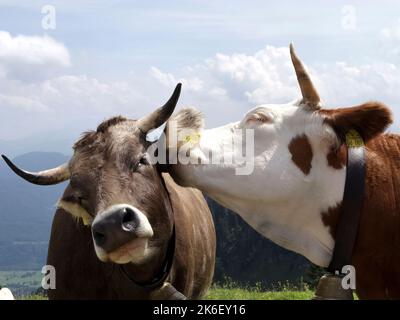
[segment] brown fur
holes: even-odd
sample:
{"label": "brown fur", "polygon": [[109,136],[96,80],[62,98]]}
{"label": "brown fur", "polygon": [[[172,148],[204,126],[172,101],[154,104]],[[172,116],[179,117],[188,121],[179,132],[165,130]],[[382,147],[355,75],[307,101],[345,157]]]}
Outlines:
{"label": "brown fur", "polygon": [[[344,141],[344,134],[351,129],[357,130],[362,136],[366,142],[366,173],[364,202],[360,220],[357,238],[352,259],[352,263],[356,270],[356,292],[361,299],[400,299],[400,161],[400,136],[388,134],[382,135],[383,130],[392,122],[391,112],[381,103],[368,103],[357,107],[318,111],[324,113],[327,117],[326,123],[332,126],[342,141]],[[341,203],[337,207],[331,208],[322,214],[323,223],[329,227],[330,234],[334,236],[341,209]],[[333,167],[338,169],[342,167],[346,156],[344,150],[328,153],[328,163]]]}
{"label": "brown fur", "polygon": [[[141,282],[150,280],[161,268],[171,236],[174,220],[176,228],[176,248],[173,267],[169,279],[175,288],[190,298],[200,298],[210,286],[213,274],[215,259],[215,232],[210,212],[201,193],[196,190],[177,186],[167,173],[161,176],[157,166],[143,163],[139,164],[149,144],[142,133],[135,127],[135,121],[117,117],[103,123],[96,132],[86,133],[75,146],[75,153],[69,164],[71,175],[70,182],[63,195],[62,201],[78,204],[92,217],[114,204],[125,203],[135,206],[146,215],[154,231],[154,235],[149,241],[149,246],[158,250],[157,254],[141,265],[127,264],[125,268],[132,278]],[[47,263],[56,267],[57,275],[57,289],[48,291],[50,299],[148,299],[150,292],[134,285],[121,270],[118,265],[100,262],[95,253],[90,229],[75,221],[71,214],[67,213],[62,209],[58,209],[53,222]]]}
{"label": "brown fur", "polygon": [[108,129],[109,128],[127,120],[127,119],[121,116],[117,116],[115,117],[114,117],[102,122],[97,128],[97,133],[105,133]]}
{"label": "brown fur", "polygon": [[391,298],[400,299],[400,135],[382,135],[370,141],[367,145],[366,186],[365,195],[358,235],[354,251],[353,262],[357,272],[357,293],[360,298],[376,299]]}
{"label": "brown fur", "polygon": [[338,148],[337,148],[333,146],[329,152],[327,156],[328,165],[334,168],[335,169],[342,169],[346,166],[347,158],[347,150],[346,146],[343,144]]}
{"label": "brown fur", "polygon": [[308,175],[312,167],[311,163],[313,157],[312,148],[308,139],[305,134],[301,135],[302,136],[297,136],[291,140],[288,147],[290,152],[292,156],[292,160],[305,175]]}
{"label": "brown fur", "polygon": [[329,228],[329,232],[334,239],[336,235],[336,232],[335,234],[337,224],[339,219],[342,207],[342,203],[339,203],[339,204],[333,207],[328,208],[327,210],[321,213],[322,217],[322,220],[323,224]]}
{"label": "brown fur", "polygon": [[393,121],[391,112],[384,104],[377,102],[367,102],[367,103],[357,106],[347,108],[327,109],[320,110],[317,112],[324,114],[326,117],[325,122],[331,126],[336,132],[339,138],[344,142],[344,137],[347,131],[354,129],[358,131],[366,142],[367,141],[382,133]]}

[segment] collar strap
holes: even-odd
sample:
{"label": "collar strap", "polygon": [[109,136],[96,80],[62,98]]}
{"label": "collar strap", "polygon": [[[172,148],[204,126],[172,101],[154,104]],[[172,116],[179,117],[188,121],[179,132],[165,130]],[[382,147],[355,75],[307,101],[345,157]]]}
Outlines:
{"label": "collar strap", "polygon": [[356,240],[363,203],[365,184],[366,163],[365,156],[365,147],[363,139],[358,132],[354,130],[350,130],[346,135],[347,157],[346,178],[341,213],[336,227],[335,244],[331,262],[328,267],[328,271],[334,273],[341,273],[343,266],[350,265],[354,247]]}
{"label": "collar strap", "polygon": [[122,271],[128,279],[136,285],[143,288],[148,289],[154,289],[162,286],[169,275],[171,270],[174,258],[176,237],[175,232],[175,224],[174,224],[171,237],[169,241],[165,259],[162,266],[160,270],[152,280],[144,282],[139,282],[134,280],[125,269],[123,265],[120,266]]}

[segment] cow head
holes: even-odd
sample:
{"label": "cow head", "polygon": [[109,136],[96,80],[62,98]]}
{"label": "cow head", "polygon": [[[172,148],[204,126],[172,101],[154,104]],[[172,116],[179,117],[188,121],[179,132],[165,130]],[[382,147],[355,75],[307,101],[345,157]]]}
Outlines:
{"label": "cow head", "polygon": [[[367,142],[383,132],[392,120],[391,114],[387,107],[377,102],[370,102],[357,106],[333,109],[323,109],[320,98],[308,74],[291,45],[290,53],[302,95],[302,99],[282,105],[265,104],[257,106],[246,113],[239,121],[216,128],[205,130],[201,128],[201,114],[193,109],[182,110],[168,121],[166,133],[174,129],[179,133],[190,123],[194,132],[182,135],[177,144],[178,148],[186,146],[188,158],[185,164],[179,163],[171,165],[170,172],[181,185],[196,187],[227,207],[237,212],[251,225],[260,232],[285,247],[301,253],[319,265],[328,265],[334,241],[325,222],[329,220],[329,213],[340,204],[343,196],[346,160],[346,149],[343,145],[345,134],[352,129],[356,130]],[[238,170],[247,165],[249,169],[240,174]],[[175,152],[173,144],[168,144],[169,152]]]}
{"label": "cow head", "polygon": [[139,120],[131,120],[121,117],[115,117],[104,122],[95,131],[87,132],[74,144],[74,154],[68,163],[56,168],[36,173],[28,172],[20,169],[4,156],[3,157],[14,172],[31,183],[43,185],[52,185],[69,179],[69,183],[58,205],[63,209],[91,226],[94,245],[98,258],[103,261],[110,261],[122,264],[130,262],[140,263],[154,255],[158,250],[165,249],[172,234],[173,214],[168,195],[156,165],[151,165],[146,151],[150,144],[146,139],[146,132],[161,125],[171,116],[179,97],[181,85],[179,83],[172,96],[166,104],[151,114]]}

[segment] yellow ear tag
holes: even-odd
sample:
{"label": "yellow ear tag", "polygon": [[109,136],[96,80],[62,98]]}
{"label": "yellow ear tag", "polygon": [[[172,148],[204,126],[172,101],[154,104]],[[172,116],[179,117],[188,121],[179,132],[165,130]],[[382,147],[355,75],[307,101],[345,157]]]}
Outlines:
{"label": "yellow ear tag", "polygon": [[197,134],[189,135],[185,136],[184,140],[186,144],[187,143],[191,143],[193,145],[199,142],[201,136],[200,133],[195,133]]}
{"label": "yellow ear tag", "polygon": [[89,219],[86,217],[82,217],[83,223],[85,226],[88,226],[90,223]]}
{"label": "yellow ear tag", "polygon": [[356,130],[352,129],[346,133],[346,143],[348,147],[353,148],[363,147],[365,145],[363,140],[361,136]]}

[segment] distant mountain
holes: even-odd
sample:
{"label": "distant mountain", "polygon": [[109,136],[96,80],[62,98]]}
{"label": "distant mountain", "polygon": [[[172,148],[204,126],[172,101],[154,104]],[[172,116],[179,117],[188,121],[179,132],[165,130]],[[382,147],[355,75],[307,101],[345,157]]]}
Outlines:
{"label": "distant mountain", "polygon": [[[67,183],[53,186],[36,186],[28,183],[13,173],[7,166],[1,158],[0,161],[0,270],[27,270],[40,269],[44,265],[49,237],[52,218],[55,211],[55,205]],[[33,152],[14,158],[15,163],[25,169],[34,171],[56,166],[68,160],[68,157],[58,153]]]}
{"label": "distant mountain", "polygon": [[31,136],[23,139],[19,139],[11,141],[5,140],[0,140],[0,152],[9,156],[10,157],[16,157],[24,154],[38,151],[43,152],[56,152],[68,155],[72,153],[72,146],[74,142],[78,136],[76,135],[68,134],[64,131],[54,132],[48,133],[43,133]]}
{"label": "distant mountain", "polygon": [[[52,219],[55,211],[55,205],[67,183],[53,186],[36,186],[28,183],[17,176],[0,159],[0,270],[40,270],[45,263]],[[309,265],[306,259],[296,254],[280,248],[259,234],[246,224],[238,215],[219,205],[211,199],[207,199],[213,213],[217,234],[217,261],[215,275],[215,280],[223,282],[227,277],[238,283],[253,285],[258,282],[267,287],[274,283],[287,281],[294,282],[304,275]],[[35,171],[56,166],[66,161],[70,158],[60,153],[32,152],[14,158],[15,163],[25,169]]]}

